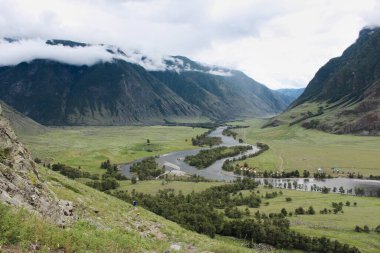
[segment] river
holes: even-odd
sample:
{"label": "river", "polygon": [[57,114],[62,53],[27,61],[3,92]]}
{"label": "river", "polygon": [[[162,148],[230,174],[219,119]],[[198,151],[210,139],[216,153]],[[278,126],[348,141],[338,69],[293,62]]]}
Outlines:
{"label": "river", "polygon": [[[249,155],[258,151],[260,149],[255,145],[241,143],[229,136],[225,136],[221,133],[227,128],[224,126],[216,129],[209,134],[210,137],[220,137],[222,141],[221,146],[251,145],[252,149],[234,157],[226,158],[217,161],[208,167],[200,170],[193,166],[191,166],[184,162],[186,156],[197,154],[200,150],[209,148],[203,148],[174,152],[162,155],[155,159],[159,166],[165,166],[166,171],[178,170],[190,174],[196,174],[211,180],[219,180],[230,181],[235,180],[237,176],[230,172],[226,172],[222,170],[222,166],[225,160],[229,159],[238,158],[244,155]],[[369,196],[375,196],[380,189],[380,181],[372,180],[342,178],[338,178],[319,180],[313,178],[305,179],[301,178],[279,179],[270,178],[266,179],[259,178],[257,181],[270,184],[277,188],[283,188],[286,183],[286,188],[291,184],[291,189],[304,190],[304,191],[319,190],[324,186],[333,189],[335,186],[338,190],[342,186],[346,192],[352,189],[352,194],[355,194],[355,188],[360,188],[364,190],[364,195]],[[130,168],[131,164],[125,164],[120,167],[121,174],[131,178]]]}

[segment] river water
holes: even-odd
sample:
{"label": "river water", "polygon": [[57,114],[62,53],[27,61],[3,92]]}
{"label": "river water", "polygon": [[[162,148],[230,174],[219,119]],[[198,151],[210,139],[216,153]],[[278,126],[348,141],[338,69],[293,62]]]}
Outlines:
{"label": "river water", "polygon": [[[338,178],[319,180],[311,178],[307,179],[300,178],[280,179],[269,178],[267,179],[257,179],[258,182],[270,184],[277,188],[289,188],[294,189],[308,191],[318,191],[323,187],[327,187],[333,189],[335,186],[338,190],[342,186],[345,192],[350,191],[355,195],[355,188],[359,188],[363,189],[366,196],[375,196],[380,189],[380,181],[372,180],[353,179],[345,178]],[[209,148],[201,148],[193,150],[189,150],[174,152],[162,155],[155,159],[159,166],[165,166],[166,171],[177,170],[179,169],[183,172],[190,174],[196,174],[211,180],[218,180],[231,181],[236,179],[236,176],[231,172],[226,172],[221,169],[224,161],[228,159],[239,158],[244,155],[249,155],[257,152],[260,149],[255,145],[251,145],[252,149],[239,155],[219,160],[205,169],[198,170],[196,167],[188,165],[184,160],[186,156],[197,154],[200,150]],[[219,137],[223,140],[221,146],[249,145],[251,144],[240,143],[232,137],[223,135],[222,132],[227,127],[219,127],[208,135],[211,137]],[[120,172],[127,177],[131,177],[130,168],[131,164],[125,164],[120,167]],[[142,160],[138,160],[134,162],[141,161]]]}
{"label": "river water", "polygon": [[[160,167],[165,165],[166,172],[177,169],[179,167],[181,171],[185,172],[189,174],[196,174],[211,180],[220,180],[231,181],[236,179],[236,176],[231,172],[226,172],[222,170],[222,166],[225,160],[229,159],[238,158],[244,155],[249,155],[255,153],[259,150],[256,145],[251,145],[252,149],[234,157],[227,158],[216,161],[215,163],[208,167],[200,170],[193,166],[191,166],[184,162],[185,157],[191,155],[197,154],[200,150],[209,148],[201,148],[193,150],[189,150],[174,152],[166,154],[159,156],[156,160]],[[240,143],[232,137],[222,135],[223,130],[227,127],[219,127],[209,134],[210,137],[219,137],[222,139],[222,143],[218,146],[227,146],[246,145],[250,145]],[[128,177],[131,177],[130,168],[131,164],[128,164],[121,166],[120,171],[121,169],[122,174]],[[170,167],[170,164],[175,165]]]}

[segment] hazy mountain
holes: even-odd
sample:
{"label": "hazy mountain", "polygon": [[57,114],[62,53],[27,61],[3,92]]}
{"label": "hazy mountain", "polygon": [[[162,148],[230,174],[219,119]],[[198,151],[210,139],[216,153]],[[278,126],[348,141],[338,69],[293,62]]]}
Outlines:
{"label": "hazy mountain", "polygon": [[[37,122],[48,125],[114,125],[136,123],[157,123],[185,118],[204,117],[213,120],[225,120],[248,116],[260,116],[271,115],[281,112],[289,103],[286,97],[253,80],[241,72],[213,66],[204,65],[179,56],[154,59],[146,56],[136,51],[126,52],[115,46],[89,44],[60,40],[49,40],[41,46],[54,52],[53,56],[6,66],[0,68],[0,99]],[[96,62],[85,64],[84,56],[95,52],[99,58]],[[67,60],[69,54],[83,57]]]}
{"label": "hazy mountain", "polygon": [[[320,129],[326,131],[340,133],[379,134],[380,130],[380,28],[365,28],[360,32],[358,40],[343,52],[342,56],[330,60],[327,64],[320,68],[314,77],[310,82],[301,96],[293,102],[289,109],[284,115],[290,116],[294,123],[300,122],[304,127]],[[306,110],[311,112],[306,115]],[[301,111],[301,115],[296,113]]]}
{"label": "hazy mountain", "polygon": [[275,91],[279,92],[284,95],[288,97],[289,101],[292,102],[295,100],[304,92],[305,88],[293,88],[295,89],[289,88],[285,88],[287,89],[278,89]]}

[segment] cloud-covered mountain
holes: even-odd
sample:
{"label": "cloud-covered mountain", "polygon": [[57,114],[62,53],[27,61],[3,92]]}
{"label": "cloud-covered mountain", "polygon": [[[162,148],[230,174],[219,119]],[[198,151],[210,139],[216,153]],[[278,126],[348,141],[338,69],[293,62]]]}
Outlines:
{"label": "cloud-covered mountain", "polygon": [[13,40],[7,39],[2,41],[0,56],[9,56],[0,59],[0,86],[2,91],[0,98],[9,105],[40,123],[48,125],[108,125],[138,123],[157,123],[197,117],[207,118],[213,120],[225,120],[248,116],[260,116],[271,115],[281,112],[288,104],[286,98],[276,92],[253,80],[241,72],[224,68],[197,63],[185,57],[179,56],[149,57],[135,51],[125,51],[115,46],[97,45],[60,40],[37,41],[33,40]]}

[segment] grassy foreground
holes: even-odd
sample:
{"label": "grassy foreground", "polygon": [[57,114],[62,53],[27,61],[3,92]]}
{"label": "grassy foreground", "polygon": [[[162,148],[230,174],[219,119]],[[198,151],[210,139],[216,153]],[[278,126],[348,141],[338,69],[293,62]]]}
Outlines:
{"label": "grassy foreground", "polygon": [[10,249],[14,252],[28,252],[32,244],[37,246],[42,252],[166,252],[173,244],[181,246],[180,252],[199,252],[208,251],[224,253],[231,252],[255,252],[250,249],[243,247],[238,240],[213,239],[184,229],[178,225],[139,207],[135,209],[130,204],[69,179],[53,171],[41,167],[40,172],[48,187],[59,198],[72,201],[75,207],[74,212],[79,218],[74,224],[65,228],[59,228],[47,222],[24,211],[19,211],[4,205],[0,205],[0,251]]}
{"label": "grassy foreground", "polygon": [[[206,129],[175,126],[171,127],[163,126],[126,126],[118,127],[114,127],[79,127],[51,128],[45,133],[33,135],[21,135],[20,137],[23,143],[27,145],[32,152],[34,157],[53,162],[60,162],[75,167],[80,166],[84,169],[92,173],[101,173],[100,163],[108,159],[115,163],[126,163],[142,157],[153,156],[158,154],[162,154],[178,150],[183,150],[196,148],[191,143],[191,138],[204,132]],[[147,143],[148,138],[150,143]]]}
{"label": "grassy foreground", "polygon": [[237,122],[241,125],[249,125],[249,128],[233,129],[238,133],[238,137],[249,143],[263,142],[269,145],[270,149],[259,156],[247,160],[248,164],[262,170],[292,170],[297,169],[301,171],[305,169],[314,172],[320,167],[329,168],[335,167],[342,168],[346,172],[359,172],[364,175],[374,174],[375,175],[380,174],[380,165],[379,161],[380,147],[380,138],[376,137],[345,135],[335,135],[315,130],[307,130],[299,126],[295,125],[291,127],[284,125],[276,127],[270,127],[263,129],[260,127],[267,121],[263,119],[255,119],[242,122]]}

